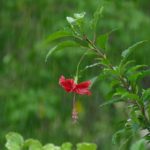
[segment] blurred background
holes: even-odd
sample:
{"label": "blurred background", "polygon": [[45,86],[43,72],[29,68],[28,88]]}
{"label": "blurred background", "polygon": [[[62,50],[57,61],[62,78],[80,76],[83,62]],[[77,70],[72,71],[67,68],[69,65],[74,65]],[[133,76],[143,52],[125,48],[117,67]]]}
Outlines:
{"label": "blurred background", "polygon": [[[70,16],[76,12],[81,12],[85,11],[90,22],[94,12],[101,1],[85,0],[87,1],[77,0],[73,1],[67,0],[1,0],[0,5],[0,144],[3,149],[5,141],[5,134],[12,130],[20,133],[26,138],[35,138],[40,140],[43,144],[50,142],[59,145],[64,142],[69,141],[75,144],[79,142],[94,142],[98,144],[98,149],[109,150],[116,150],[116,146],[112,144],[112,134],[119,128],[118,123],[127,118],[123,104],[116,105],[99,108],[99,105],[103,103],[106,99],[106,95],[109,88],[105,81],[97,81],[93,86],[91,90],[93,94],[89,97],[80,95],[77,99],[77,106],[79,113],[79,118],[78,123],[74,125],[71,120],[72,102],[72,95],[67,93],[59,87],[58,82],[59,78],[62,74],[67,77],[73,77],[75,73],[78,62],[83,52],[79,49],[68,49],[55,53],[45,64],[45,59],[49,46],[42,48],[38,45],[52,33],[66,26],[66,16]],[[108,0],[103,2],[104,8],[103,18],[99,22],[97,31],[102,34],[117,28],[117,30],[110,35],[107,53],[115,65],[120,59],[121,51],[136,42],[143,40],[150,40],[150,0]],[[134,53],[133,57],[137,64],[145,64],[150,65],[150,50],[147,46],[150,44],[146,44]],[[83,74],[81,79],[85,80],[90,79],[101,72],[96,69],[90,69]],[[88,56],[81,66],[89,65],[92,61]],[[147,80],[144,86],[147,86]]]}

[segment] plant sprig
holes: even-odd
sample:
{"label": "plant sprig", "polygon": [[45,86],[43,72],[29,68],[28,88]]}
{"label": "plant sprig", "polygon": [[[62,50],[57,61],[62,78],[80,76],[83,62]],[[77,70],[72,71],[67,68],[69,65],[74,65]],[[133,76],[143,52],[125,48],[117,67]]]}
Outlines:
{"label": "plant sprig", "polygon": [[[49,36],[49,39],[52,41],[62,40],[62,42],[70,40],[74,43],[70,44],[69,47],[72,46],[80,47],[85,49],[96,54],[97,62],[99,64],[101,64],[103,73],[105,78],[106,78],[110,81],[110,85],[112,89],[111,94],[111,99],[107,102],[101,105],[112,104],[116,102],[121,101],[127,103],[128,107],[130,110],[129,117],[124,125],[124,128],[130,131],[138,132],[140,130],[147,129],[147,135],[144,137],[150,142],[150,117],[148,113],[148,108],[150,97],[150,89],[142,89],[138,84],[141,79],[150,74],[150,69],[147,69],[145,65],[133,65],[134,60],[129,60],[129,57],[135,49],[145,43],[147,41],[141,41],[136,43],[128,48],[122,52],[121,59],[120,63],[116,66],[113,65],[107,56],[104,49],[101,46],[105,48],[107,41],[108,36],[100,35],[98,39],[102,40],[97,47],[97,42],[95,30],[93,34],[94,36],[94,40],[91,40],[85,32],[81,32],[81,29],[84,29],[84,23],[85,12],[80,14],[76,14],[72,18],[68,20],[68,16],[67,18],[68,24],[69,22],[70,27],[68,31],[57,32],[56,35]],[[79,71],[79,66],[85,55],[83,55],[80,60],[77,66],[76,77],[78,77]],[[101,15],[103,8],[99,8],[98,12],[100,12],[95,14]],[[97,20],[93,19],[92,25],[95,23],[94,27],[96,27]],[[78,15],[78,18],[74,17]],[[65,47],[60,47],[60,49]],[[64,37],[63,35],[64,32]]]}

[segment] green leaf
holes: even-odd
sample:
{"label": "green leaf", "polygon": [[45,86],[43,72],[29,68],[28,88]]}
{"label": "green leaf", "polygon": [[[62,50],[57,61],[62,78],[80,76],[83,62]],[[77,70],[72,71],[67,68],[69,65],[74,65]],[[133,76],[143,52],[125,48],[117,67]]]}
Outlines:
{"label": "green leaf", "polygon": [[105,50],[106,50],[108,42],[109,36],[111,33],[117,30],[117,28],[115,28],[109,32],[105,33],[101,35],[96,38],[96,44],[101,48]]}
{"label": "green leaf", "polygon": [[70,47],[81,47],[79,46],[83,47],[87,47],[88,49],[88,45],[87,42],[86,42],[79,38],[74,36],[70,37],[70,40],[73,40],[71,41],[64,41],[50,49],[46,56],[45,61],[46,62],[48,58],[54,51],[59,50]]}
{"label": "green leaf", "polygon": [[96,150],[97,148],[96,144],[90,143],[80,143],[78,144],[77,145],[77,150]]}
{"label": "green leaf", "polygon": [[37,140],[31,139],[29,139],[25,141],[24,147],[29,149],[30,150],[42,150],[42,144]]}
{"label": "green leaf", "polygon": [[101,107],[114,104],[115,103],[123,101],[123,99],[119,97],[114,98],[116,97],[113,98],[107,102],[104,103],[99,106]]}
{"label": "green leaf", "polygon": [[129,68],[127,72],[132,73],[140,69],[147,67],[147,65],[135,65],[137,66],[132,66],[134,67]]}
{"label": "green leaf", "polygon": [[89,46],[87,42],[86,41],[74,36],[75,37],[69,38],[71,39],[77,43],[81,46],[84,47],[89,48]]}
{"label": "green leaf", "polygon": [[143,101],[147,101],[150,100],[150,88],[146,89],[147,90],[143,89],[142,95],[142,99]]}
{"label": "green leaf", "polygon": [[126,73],[128,78],[130,82],[135,83],[142,75],[142,70],[141,72],[142,67],[143,69],[148,66],[144,65],[137,65],[132,67],[131,67],[126,70]]}
{"label": "green leaf", "polygon": [[24,141],[23,137],[19,134],[14,132],[11,132],[6,135],[6,139],[7,141],[5,145],[8,150],[21,150],[23,146],[24,142]]}
{"label": "green leaf", "polygon": [[129,56],[132,51],[140,45],[144,43],[145,42],[147,42],[145,40],[143,41],[138,42],[127,49],[122,52],[122,57],[124,57],[124,58]]}
{"label": "green leaf", "polygon": [[139,46],[146,42],[146,40],[142,41],[136,43],[122,52],[122,54],[121,54],[123,58],[121,62],[121,64],[125,64],[124,63],[133,51]]}
{"label": "green leaf", "polygon": [[124,128],[123,128],[119,130],[114,134],[112,138],[112,142],[113,144],[117,144],[118,143],[120,145],[118,149],[121,150],[122,150],[123,146],[126,146],[124,145],[128,143],[128,142],[132,137],[133,136],[132,131],[130,128],[126,127]]}
{"label": "green leaf", "polygon": [[112,140],[113,145],[114,144],[117,144],[120,140],[120,136],[125,133],[125,129],[122,129],[118,131],[113,135]]}
{"label": "green leaf", "polygon": [[139,119],[139,115],[136,110],[135,112],[135,109],[137,108],[132,108],[130,113],[130,117],[131,121],[130,120],[131,126],[131,130],[132,128],[133,133],[136,133],[140,127],[139,121],[138,117]]}
{"label": "green leaf", "polygon": [[104,68],[109,68],[110,62],[108,59],[103,58],[99,58],[96,60],[100,60],[100,64],[107,67]]}
{"label": "green leaf", "polygon": [[97,39],[96,41],[98,46],[103,49],[106,49],[106,47],[108,40],[109,37],[109,33],[105,33],[107,34],[100,35]]}
{"label": "green leaf", "polygon": [[139,101],[137,100],[139,100],[139,96],[135,94],[126,92],[127,93],[125,93],[120,97],[125,98],[128,100],[128,99],[133,100]]}
{"label": "green leaf", "polygon": [[114,91],[115,87],[117,88],[120,84],[120,81],[118,80],[112,80],[110,83],[111,88],[112,88]]}
{"label": "green leaf", "polygon": [[61,150],[72,150],[72,144],[68,142],[67,143],[63,143],[61,147]]}
{"label": "green leaf", "polygon": [[128,76],[128,80],[133,84],[137,83],[136,82],[142,74],[141,72],[138,72],[134,73],[132,75]]}
{"label": "green leaf", "polygon": [[129,60],[131,61],[128,61],[125,63],[123,65],[121,61],[119,65],[120,75],[124,75],[128,70],[129,65],[133,64],[135,61],[133,60]]}
{"label": "green leaf", "polygon": [[119,70],[118,66],[114,66],[113,69],[109,68],[107,68],[103,69],[104,74],[109,75],[111,77],[115,77],[115,78],[119,76],[120,73]]}
{"label": "green leaf", "polygon": [[115,94],[114,92],[114,96],[118,96],[122,99],[127,100],[139,100],[139,96],[135,94],[128,92],[124,89],[122,88],[118,88],[116,92]]}
{"label": "green leaf", "polygon": [[118,66],[124,68],[122,69],[127,69],[125,68],[130,67],[128,66],[136,62],[135,61],[135,60],[130,60],[125,63],[123,65],[122,63],[122,67],[121,64]]}
{"label": "green leaf", "polygon": [[136,142],[132,145],[130,150],[146,150],[145,144],[145,140],[143,139],[140,140]]}
{"label": "green leaf", "polygon": [[45,61],[46,63],[47,61],[49,56],[54,52],[58,50],[59,50],[70,47],[76,47],[80,45],[73,41],[65,41],[63,42],[62,42],[59,44],[50,49],[46,56]]}
{"label": "green leaf", "polygon": [[97,24],[99,19],[102,15],[102,13],[104,9],[104,8],[105,7],[101,6],[99,7],[98,7],[94,14],[93,18],[92,23],[91,25],[93,30],[96,30]]}
{"label": "green leaf", "polygon": [[142,71],[141,72],[141,73],[139,77],[139,79],[143,79],[145,77],[150,75],[150,69]]}
{"label": "green leaf", "polygon": [[150,69],[145,69],[149,66],[145,65],[137,65],[132,67],[128,67],[130,64],[134,62],[135,61],[127,61],[126,63],[122,64],[119,65],[120,72],[123,76],[124,73],[133,84],[133,82],[135,83],[138,79],[138,81],[142,79],[146,76],[150,75]]}
{"label": "green leaf", "polygon": [[73,33],[67,32],[69,31],[61,30],[63,31],[58,31],[48,36],[44,42],[45,43],[49,43],[55,40],[60,39],[66,37],[74,36],[71,34]]}
{"label": "green leaf", "polygon": [[[61,148],[57,146],[56,146],[53,144],[45,144],[47,145],[43,146],[42,150],[61,150]],[[65,150],[69,150],[71,149],[67,149]],[[62,148],[62,150],[63,150],[63,149]]]}

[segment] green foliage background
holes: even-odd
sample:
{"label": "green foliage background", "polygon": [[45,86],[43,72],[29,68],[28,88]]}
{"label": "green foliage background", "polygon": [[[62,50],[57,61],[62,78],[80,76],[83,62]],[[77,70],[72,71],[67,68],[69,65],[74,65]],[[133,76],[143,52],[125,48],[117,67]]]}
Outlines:
{"label": "green foliage background", "polygon": [[[57,81],[62,74],[68,77],[72,77],[75,73],[76,67],[82,53],[81,49],[68,49],[55,53],[45,64],[45,58],[48,51],[52,45],[49,44],[43,47],[41,44],[49,35],[66,25],[66,16],[70,16],[76,12],[86,12],[90,22],[92,16],[98,5],[103,4],[105,8],[103,16],[99,22],[97,33],[104,33],[116,29],[110,37],[107,52],[113,63],[117,63],[120,59],[120,54],[122,50],[136,42],[142,40],[150,40],[150,4],[149,0],[133,0],[127,1],[119,0],[96,1],[89,0],[83,1],[77,0],[75,1],[65,0],[2,0],[0,6],[0,86],[0,144],[3,148],[5,140],[5,134],[12,130],[20,133],[26,138],[34,138],[38,139],[44,143],[50,142],[59,145],[64,142],[69,141],[73,143],[86,142],[94,142],[98,144],[99,149],[108,150],[108,149],[115,150],[117,146],[113,145],[111,141],[112,135],[119,127],[118,122],[122,121],[126,114],[123,103],[99,109],[99,105],[105,101],[107,92],[109,89],[108,85],[102,81],[95,83],[92,89],[93,95],[90,97],[78,97],[78,107],[80,111],[79,116],[79,123],[75,125],[72,124],[71,116],[72,102],[72,94],[66,94],[59,86]],[[132,57],[135,59],[137,64],[150,64],[150,55],[149,44],[145,44],[145,46],[136,51]],[[97,68],[86,71],[82,78],[83,80],[90,79],[95,75],[100,73]],[[84,60],[83,66],[91,63],[91,55]],[[142,85],[149,88],[150,78],[146,78]],[[130,141],[126,147],[130,146]]]}

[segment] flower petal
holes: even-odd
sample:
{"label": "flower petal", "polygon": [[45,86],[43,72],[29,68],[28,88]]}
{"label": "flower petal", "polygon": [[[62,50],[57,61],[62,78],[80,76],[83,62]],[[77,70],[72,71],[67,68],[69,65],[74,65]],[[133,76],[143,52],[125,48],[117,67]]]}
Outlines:
{"label": "flower petal", "polygon": [[75,89],[75,92],[78,94],[82,95],[86,95],[90,96],[91,95],[91,91],[90,93],[89,89],[83,89],[77,88],[79,89]]}
{"label": "flower petal", "polygon": [[91,92],[89,91],[89,87],[91,83],[91,81],[84,81],[86,82],[82,82],[78,84],[77,84],[74,90],[74,92],[78,93],[76,94],[85,95],[89,95],[87,96],[91,95]]}
{"label": "flower petal", "polygon": [[89,88],[90,84],[91,86],[91,81],[84,81],[86,82],[82,82],[78,84],[77,84],[76,88]]}
{"label": "flower petal", "polygon": [[76,86],[76,85],[73,79],[65,79],[64,75],[63,77],[62,75],[59,80],[59,85],[64,88],[66,92],[72,92],[73,90]]}

